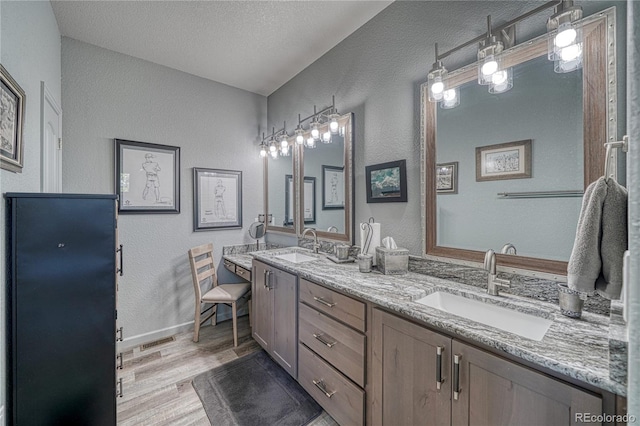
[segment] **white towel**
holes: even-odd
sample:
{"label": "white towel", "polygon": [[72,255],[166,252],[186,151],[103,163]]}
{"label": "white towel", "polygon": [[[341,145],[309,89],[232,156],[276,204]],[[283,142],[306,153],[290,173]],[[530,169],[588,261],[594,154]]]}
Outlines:
{"label": "white towel", "polygon": [[[360,246],[363,254],[370,254],[373,256],[373,265],[376,266],[376,261],[375,248],[381,245],[380,241],[381,231],[381,223],[370,223],[373,232],[370,244],[367,252],[364,253],[365,244],[368,231],[368,227],[361,223],[360,226]],[[362,229],[364,225],[365,230]]]}
{"label": "white towel", "polygon": [[568,287],[579,292],[589,294],[597,293],[608,299],[619,299],[622,283],[622,265],[624,252],[627,248],[627,191],[614,180],[601,177],[590,185],[585,191],[573,248],[568,265]]}

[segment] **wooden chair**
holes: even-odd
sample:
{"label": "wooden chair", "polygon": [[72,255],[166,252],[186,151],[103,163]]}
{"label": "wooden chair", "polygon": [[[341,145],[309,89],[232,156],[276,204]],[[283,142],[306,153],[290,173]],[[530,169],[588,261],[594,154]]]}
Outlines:
{"label": "wooden chair", "polygon": [[[247,303],[250,299],[250,283],[228,284],[218,284],[216,272],[213,259],[213,244],[206,244],[190,249],[188,252],[191,268],[195,294],[195,321],[193,342],[199,342],[199,332],[201,325],[212,317],[212,324],[216,326],[216,318],[217,306],[221,303],[231,306],[232,312],[234,347],[238,346],[237,319],[237,302],[244,298]],[[212,304],[212,306],[202,311],[202,304]],[[200,318],[205,314],[210,310],[212,311],[203,319]],[[207,291],[202,289],[211,288]]]}

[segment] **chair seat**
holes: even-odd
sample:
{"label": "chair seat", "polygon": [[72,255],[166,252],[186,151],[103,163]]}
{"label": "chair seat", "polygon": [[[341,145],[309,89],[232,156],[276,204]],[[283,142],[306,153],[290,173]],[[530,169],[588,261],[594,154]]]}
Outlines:
{"label": "chair seat", "polygon": [[250,283],[239,283],[237,284],[224,284],[214,287],[202,296],[202,302],[234,302],[238,300],[250,290]]}

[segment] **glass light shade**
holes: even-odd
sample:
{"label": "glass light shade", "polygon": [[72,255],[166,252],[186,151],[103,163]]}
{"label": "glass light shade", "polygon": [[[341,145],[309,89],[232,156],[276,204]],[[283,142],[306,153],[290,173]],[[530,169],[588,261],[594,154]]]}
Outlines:
{"label": "glass light shade", "polygon": [[478,83],[482,85],[488,85],[492,83],[492,78],[494,74],[500,71],[500,59],[499,55],[495,55],[491,54],[486,56],[478,61]]}
{"label": "glass light shade", "polygon": [[329,131],[327,131],[322,134],[322,142],[327,144],[330,143],[331,143],[331,132]]}
{"label": "glass light shade", "polygon": [[443,93],[443,98],[440,104],[441,108],[445,109],[449,109],[454,108],[460,104],[459,87],[454,88],[445,90]]}
{"label": "glass light shade", "polygon": [[289,146],[287,145],[282,147],[281,146],[280,155],[283,156],[288,156],[290,155]]}
{"label": "glass light shade", "polygon": [[274,160],[278,158],[278,150],[276,149],[277,150],[273,151],[270,152],[272,159],[274,159]]}
{"label": "glass light shade", "polygon": [[442,66],[440,62],[436,62],[433,69],[429,72],[427,77],[428,93],[428,100],[431,102],[437,102],[441,101],[443,97],[443,93],[445,89],[445,82],[447,74],[447,70]]}
{"label": "glass light shade", "polygon": [[285,137],[283,137],[280,142],[281,148],[282,149],[288,149],[289,144],[287,138]]}
{"label": "glass light shade", "polygon": [[260,152],[260,157],[263,158],[267,156],[267,151],[265,147],[263,146],[262,145]]}
{"label": "glass light shade", "polygon": [[295,131],[296,137],[296,142],[298,145],[302,145],[304,142],[304,131],[301,129],[299,129]]}
{"label": "glass light shade", "polygon": [[306,141],[306,142],[305,146],[312,149],[316,147],[316,141],[313,137],[309,137]]}
{"label": "glass light shade", "polygon": [[566,47],[575,43],[578,35],[577,31],[574,27],[570,22],[566,22],[560,25],[554,38],[554,43],[556,47],[561,48]]}
{"label": "glass light shade", "polygon": [[330,116],[329,131],[333,134],[334,134],[338,133],[339,129],[338,117],[337,114],[333,114]]}
{"label": "glass light shade", "polygon": [[269,146],[269,150],[271,153],[276,152],[277,152],[277,147],[274,141],[272,141]]}
{"label": "glass light shade", "polygon": [[566,21],[559,25],[556,32],[550,32],[548,39],[548,59],[552,61],[565,60],[561,56],[573,55],[576,49],[574,46],[581,46],[582,40],[582,28],[569,21]]}
{"label": "glass light shade", "polygon": [[319,123],[318,122],[314,120],[311,124],[311,136],[315,139],[319,139],[320,135],[319,127]]}
{"label": "glass light shade", "polygon": [[510,68],[505,70],[500,70],[496,72],[492,75],[492,79],[489,88],[489,93],[501,93],[505,92],[509,90],[513,87],[513,80],[512,69]]}

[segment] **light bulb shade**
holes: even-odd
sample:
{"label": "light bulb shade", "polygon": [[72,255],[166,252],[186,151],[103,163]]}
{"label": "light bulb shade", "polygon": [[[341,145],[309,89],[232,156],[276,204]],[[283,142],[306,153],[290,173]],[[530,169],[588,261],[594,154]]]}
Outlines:
{"label": "light bulb shade", "polygon": [[439,63],[435,63],[433,69],[429,72],[427,77],[428,93],[428,100],[431,102],[438,102],[442,100],[445,89],[445,82],[447,74],[447,69]]}
{"label": "light bulb shade", "polygon": [[489,86],[489,93],[501,93],[505,92],[509,90],[513,87],[513,75],[512,68],[507,68],[509,69],[496,71],[492,76],[491,82]]}
{"label": "light bulb shade", "polygon": [[314,119],[314,121],[312,121],[310,126],[311,130],[311,137],[315,138],[313,139],[318,139],[320,138],[320,134],[319,127],[320,123],[316,120],[318,119]]}
{"label": "light bulb shade", "polygon": [[281,148],[282,149],[288,149],[289,145],[288,141],[286,137],[283,137],[280,142]]}
{"label": "light bulb shade", "polygon": [[478,83],[482,85],[488,85],[492,84],[492,79],[495,74],[500,71],[500,55],[488,55],[478,61]]}
{"label": "light bulb shade", "polygon": [[460,102],[459,86],[454,88],[445,90],[443,93],[443,98],[440,104],[442,109],[450,109],[459,106]]}
{"label": "light bulb shade", "polygon": [[316,147],[316,142],[315,138],[311,137],[309,137],[306,141],[305,146],[312,149]]}
{"label": "light bulb shade", "polygon": [[296,133],[296,142],[298,145],[302,145],[304,142],[304,132],[302,129],[298,129],[295,133]]}
{"label": "light bulb shade", "polygon": [[285,157],[290,155],[290,152],[288,144],[286,147],[281,147],[280,154],[281,156],[285,156]]}
{"label": "light bulb shade", "polygon": [[580,69],[582,66],[582,55],[580,51],[580,55],[575,56],[574,53],[569,54],[565,55],[566,60],[561,59],[554,62],[554,71],[557,73],[566,73],[574,71]]}
{"label": "light bulb shade", "polygon": [[562,50],[573,45],[580,45],[582,42],[582,28],[577,22],[582,18],[583,14],[582,8],[578,6],[565,5],[563,1],[559,11],[547,20],[548,42],[548,59],[552,61],[567,60],[561,58]]}
{"label": "light bulb shade", "polygon": [[271,142],[269,146],[269,151],[272,153],[277,151],[277,147],[275,143],[276,142]]}
{"label": "light bulb shade", "polygon": [[326,144],[330,143],[332,142],[331,137],[331,132],[328,130],[322,134],[322,142]]}
{"label": "light bulb shade", "polygon": [[260,150],[260,157],[263,158],[267,156],[267,151],[265,147],[263,145]]}
{"label": "light bulb shade", "polygon": [[278,150],[276,149],[275,151],[271,151],[270,154],[272,159],[274,159],[274,160],[278,158]]}
{"label": "light bulb shade", "polygon": [[329,126],[329,131],[333,134],[337,134],[339,130],[339,126],[338,117],[340,117],[336,114],[333,114],[329,116],[330,121]]}

